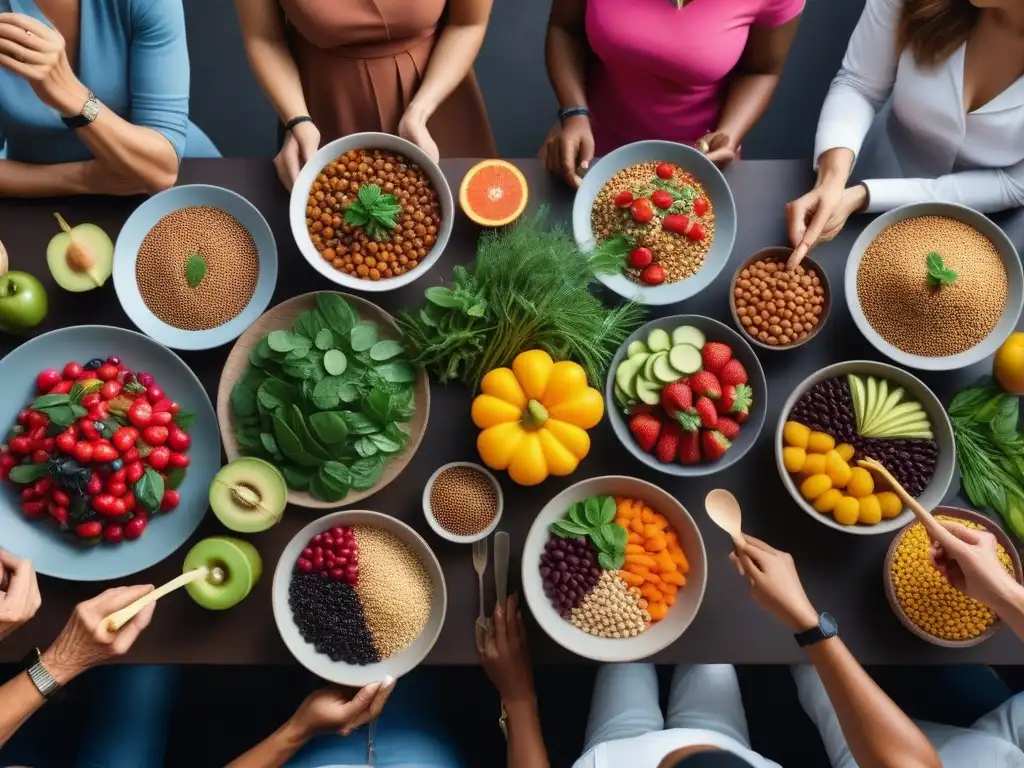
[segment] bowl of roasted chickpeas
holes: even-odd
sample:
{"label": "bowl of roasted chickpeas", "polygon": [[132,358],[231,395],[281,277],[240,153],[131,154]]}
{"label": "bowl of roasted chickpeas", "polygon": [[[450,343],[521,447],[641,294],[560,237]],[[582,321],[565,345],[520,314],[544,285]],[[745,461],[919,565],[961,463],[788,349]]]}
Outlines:
{"label": "bowl of roasted chickpeas", "polygon": [[[934,566],[930,558],[931,541],[923,525],[915,520],[901,530],[891,543],[884,562],[883,577],[887,599],[898,619],[910,632],[928,643],[946,648],[965,648],[980,644],[996,633],[1002,622],[992,609],[962,593],[947,581]],[[993,534],[996,540],[997,556],[1008,573],[1020,584],[1024,575],[1019,554],[1010,538],[997,523],[983,515],[968,509],[940,506],[932,511],[938,521],[955,522],[975,530],[985,530]]]}
{"label": "bowl of roasted chickpeas", "polygon": [[417,146],[397,136],[383,133],[360,133],[342,137],[323,146],[303,167],[292,189],[289,210],[290,227],[299,250],[315,270],[334,283],[353,290],[379,292],[397,289],[418,279],[439,260],[450,237],[453,224],[454,205],[451,190],[439,166]]}
{"label": "bowl of roasted chickpeas", "polygon": [[735,271],[730,287],[730,313],[737,328],[752,345],[771,350],[788,350],[804,345],[816,336],[827,320],[833,299],[827,275],[817,262],[806,256],[793,271],[785,269],[793,249],[785,247],[767,247],[756,252]]}

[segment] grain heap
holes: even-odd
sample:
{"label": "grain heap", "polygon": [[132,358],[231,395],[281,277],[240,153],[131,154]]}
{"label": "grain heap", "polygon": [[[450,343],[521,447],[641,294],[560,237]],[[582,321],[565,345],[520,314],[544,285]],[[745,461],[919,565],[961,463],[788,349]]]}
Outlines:
{"label": "grain heap", "polygon": [[492,482],[488,477],[472,467],[458,466],[442,470],[435,479],[430,490],[430,509],[437,523],[444,529],[455,535],[468,536],[477,534],[484,530],[493,522],[498,510],[498,497]]}
{"label": "grain heap", "polygon": [[[857,271],[857,294],[868,323],[889,343],[907,353],[925,356],[946,356],[963,352],[977,345],[994,329],[1005,307],[1008,293],[1007,275],[1000,255],[989,239],[966,223],[942,216],[925,216],[903,219],[883,229],[866,248]],[[955,272],[955,281],[937,286],[929,282],[928,256],[937,253],[946,268]]]}
{"label": "grain heap", "polygon": [[640,595],[640,589],[629,587],[616,571],[603,571],[596,585],[571,612],[570,622],[585,633],[604,638],[619,638],[634,637],[642,632],[650,624],[651,618],[646,609],[646,601]]}

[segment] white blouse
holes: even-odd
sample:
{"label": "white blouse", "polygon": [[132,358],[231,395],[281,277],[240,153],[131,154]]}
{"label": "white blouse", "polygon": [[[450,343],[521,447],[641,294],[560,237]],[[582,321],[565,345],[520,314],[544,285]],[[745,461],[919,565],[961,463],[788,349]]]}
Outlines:
{"label": "white blouse", "polygon": [[[959,203],[987,213],[1024,205],[1024,76],[979,109],[966,114],[963,103],[963,76],[966,43],[934,68],[919,68],[910,52],[896,50],[896,33],[902,9],[902,0],[869,0],[853,33],[841,69],[833,81],[822,108],[816,136],[815,167],[822,152],[845,146],[858,156],[856,171],[868,187],[870,198],[868,212],[879,212],[913,202],[942,201]],[[891,113],[879,139],[862,155],[861,148],[879,110],[891,95]],[[883,178],[864,178],[872,174]]]}

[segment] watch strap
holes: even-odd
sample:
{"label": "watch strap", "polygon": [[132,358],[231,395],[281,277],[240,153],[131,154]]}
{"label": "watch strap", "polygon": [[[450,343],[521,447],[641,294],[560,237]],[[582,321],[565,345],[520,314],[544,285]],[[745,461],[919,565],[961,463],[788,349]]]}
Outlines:
{"label": "watch strap", "polygon": [[22,661],[27,675],[44,699],[58,703],[64,699],[65,690],[41,661],[41,653],[38,648],[33,648]]}
{"label": "watch strap", "polygon": [[827,613],[824,612],[819,615],[817,625],[806,631],[795,633],[795,639],[800,647],[804,647],[812,645],[835,636],[838,634],[838,626],[836,620]]}
{"label": "watch strap", "polygon": [[579,116],[590,117],[590,111],[587,107],[580,105],[570,106],[559,110],[558,115],[560,123],[564,123],[564,121],[572,117]]}

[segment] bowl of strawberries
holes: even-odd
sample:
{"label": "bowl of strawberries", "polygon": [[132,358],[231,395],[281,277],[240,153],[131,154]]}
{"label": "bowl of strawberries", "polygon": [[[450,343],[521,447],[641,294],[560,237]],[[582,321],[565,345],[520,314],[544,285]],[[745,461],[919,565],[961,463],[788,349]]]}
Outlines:
{"label": "bowl of strawberries", "polygon": [[688,477],[709,475],[726,468],[742,458],[756,441],[764,423],[768,389],[763,369],[751,346],[735,330],[713,319],[697,315],[677,315],[655,319],[639,329],[626,340],[613,359],[606,383],[606,402],[617,404],[609,410],[611,424],[618,439],[639,461],[656,470],[675,476]]}

